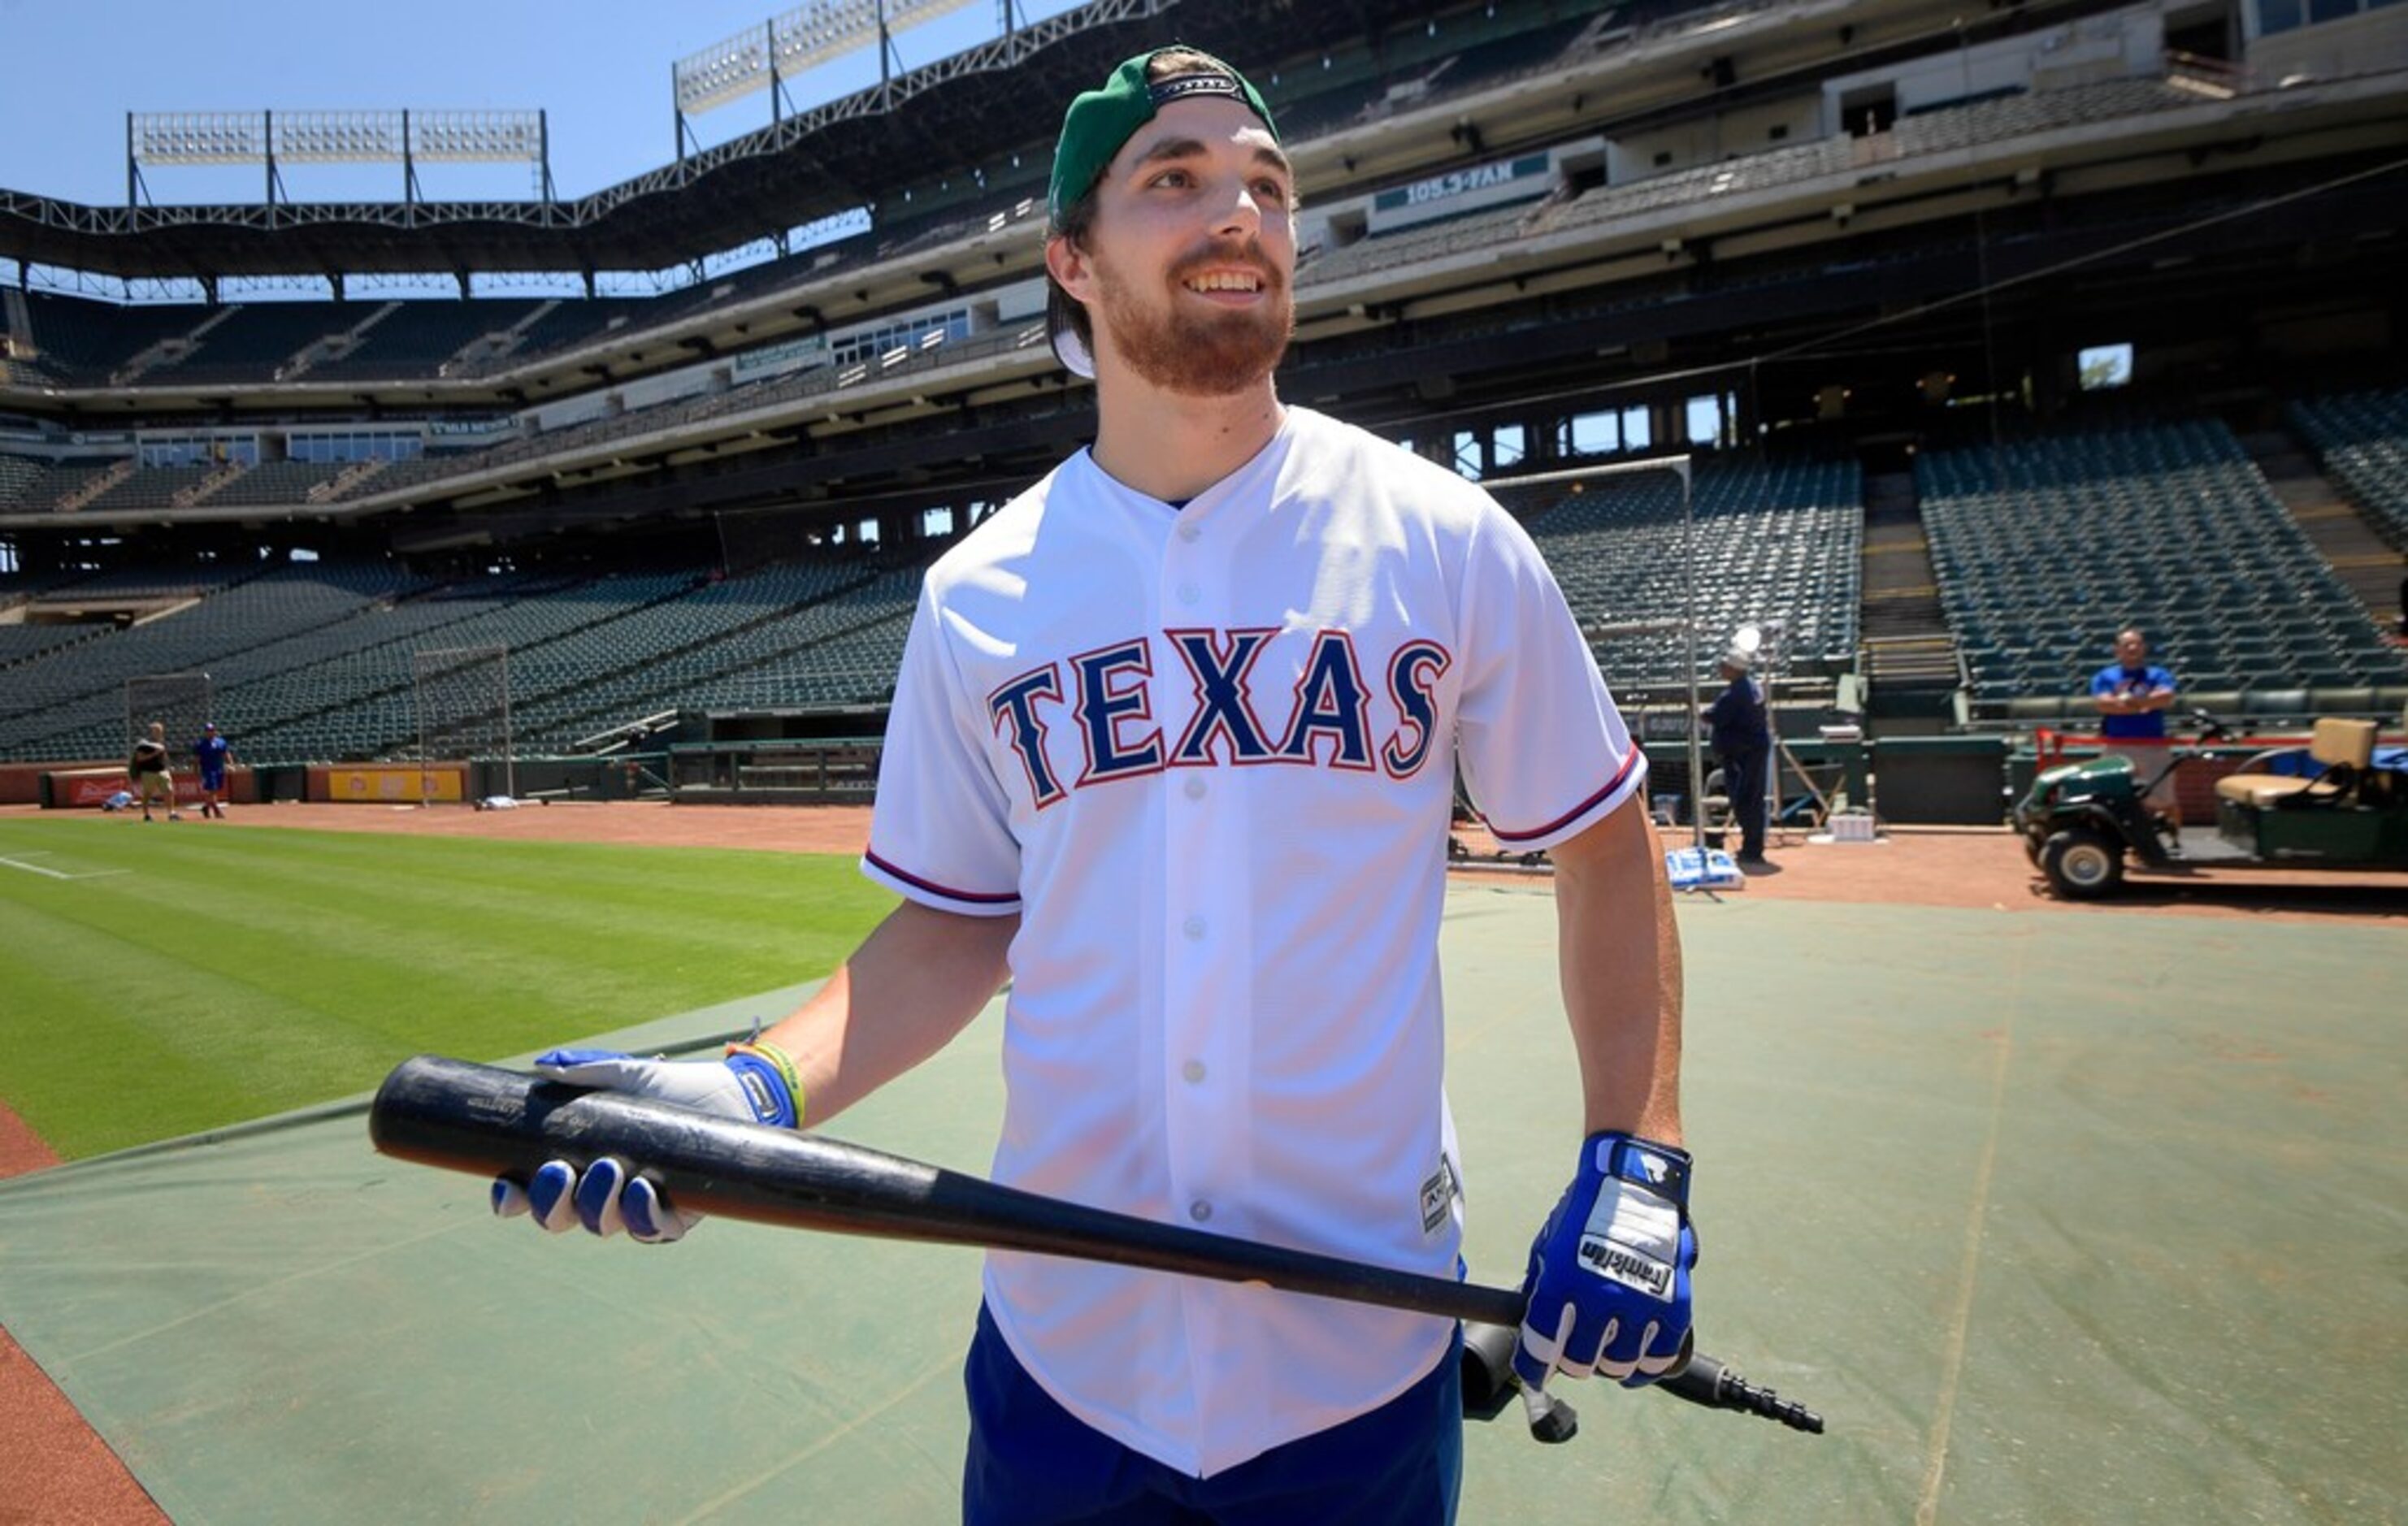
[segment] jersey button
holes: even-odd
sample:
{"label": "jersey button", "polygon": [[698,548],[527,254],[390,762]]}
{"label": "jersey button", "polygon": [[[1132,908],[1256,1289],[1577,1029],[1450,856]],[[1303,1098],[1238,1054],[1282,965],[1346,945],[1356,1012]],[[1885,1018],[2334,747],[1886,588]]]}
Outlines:
{"label": "jersey button", "polygon": [[1208,1200],[1198,1199],[1191,1203],[1189,1209],[1190,1219],[1199,1223],[1209,1220],[1212,1215],[1212,1206]]}
{"label": "jersey button", "polygon": [[1204,919],[1199,916],[1190,916],[1182,925],[1182,932],[1189,940],[1201,940],[1206,934],[1207,924]]}
{"label": "jersey button", "polygon": [[1204,1080],[1208,1070],[1202,1061],[1191,1059],[1182,1064],[1182,1073],[1184,1079],[1191,1084],[1199,1083]]}
{"label": "jersey button", "polygon": [[1178,599],[1184,605],[1192,606],[1197,603],[1200,597],[1200,591],[1197,584],[1191,583],[1182,583],[1178,591]]}
{"label": "jersey button", "polygon": [[1201,531],[1199,526],[1191,522],[1182,524],[1177,532],[1183,541],[1192,543],[1200,538]]}
{"label": "jersey button", "polygon": [[1183,785],[1183,793],[1191,800],[1201,800],[1207,792],[1207,785],[1203,779],[1190,777]]}

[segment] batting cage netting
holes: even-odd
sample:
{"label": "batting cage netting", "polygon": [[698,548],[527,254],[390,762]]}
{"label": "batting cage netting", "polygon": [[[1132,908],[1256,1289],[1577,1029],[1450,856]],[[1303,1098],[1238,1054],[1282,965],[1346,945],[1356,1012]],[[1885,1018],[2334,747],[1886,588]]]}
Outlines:
{"label": "batting cage netting", "polygon": [[515,795],[508,646],[420,649],[413,654],[413,694],[419,738],[422,805],[435,795],[429,765],[437,762],[463,761],[471,764],[471,778],[464,782],[463,795],[477,797],[473,764],[498,762],[502,770],[502,794]]}
{"label": "batting cage netting", "polygon": [[191,768],[191,750],[206,725],[213,720],[211,677],[206,671],[137,676],[125,679],[124,688],[126,746],[146,734],[148,726],[155,721],[164,725],[165,740],[176,767],[180,771]]}

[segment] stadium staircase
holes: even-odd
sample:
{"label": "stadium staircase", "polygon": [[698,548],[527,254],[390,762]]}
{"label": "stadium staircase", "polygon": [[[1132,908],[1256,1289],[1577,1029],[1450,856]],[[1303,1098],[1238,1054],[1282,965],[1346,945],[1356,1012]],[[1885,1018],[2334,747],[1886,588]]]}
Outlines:
{"label": "stadium staircase", "polygon": [[387,301],[349,330],[318,338],[291,357],[276,370],[277,380],[293,380],[304,376],[322,364],[350,355],[366,343],[369,333],[375,326],[403,310],[403,303]]}
{"label": "stadium staircase", "polygon": [[171,506],[178,508],[187,507],[203,501],[246,474],[248,468],[238,464],[227,464],[209,473],[198,482],[175,491],[170,497]]}
{"label": "stadium staircase", "polygon": [[1871,475],[1866,477],[1861,625],[1869,715],[1885,720],[1893,733],[1939,729],[1962,682],[1962,674],[1937,587],[1937,578],[1922,525],[1915,480],[1911,471]]}
{"label": "stadium staircase", "polygon": [[528,331],[563,305],[558,299],[542,301],[508,328],[474,338],[437,366],[437,376],[448,377],[463,373],[472,374],[499,361],[521,347]]}
{"label": "stadium staircase", "polygon": [[[7,348],[13,352],[20,351],[29,360],[36,349],[30,309],[22,292],[13,286],[0,288],[0,335],[9,335],[10,343]],[[9,363],[0,361],[0,379],[9,376]]]}
{"label": "stadium staircase", "polygon": [[2286,431],[2269,431],[2243,435],[2240,441],[2294,521],[2379,626],[2397,616],[2403,567],[2401,552],[2390,549],[2381,528],[2318,468],[2307,447]]}
{"label": "stadium staircase", "polygon": [[116,463],[105,471],[89,478],[58,500],[52,507],[59,513],[71,513],[80,509],[133,477],[137,469],[137,463],[132,458],[125,458]]}
{"label": "stadium staircase", "polygon": [[208,332],[233,318],[239,308],[232,305],[221,308],[183,335],[164,336],[136,353],[109,374],[108,384],[112,387],[124,387],[152,369],[179,362],[196,349]]}
{"label": "stadium staircase", "polygon": [[388,464],[382,457],[351,463],[334,478],[312,486],[308,492],[305,501],[314,504],[333,501],[352,491],[383,470]]}

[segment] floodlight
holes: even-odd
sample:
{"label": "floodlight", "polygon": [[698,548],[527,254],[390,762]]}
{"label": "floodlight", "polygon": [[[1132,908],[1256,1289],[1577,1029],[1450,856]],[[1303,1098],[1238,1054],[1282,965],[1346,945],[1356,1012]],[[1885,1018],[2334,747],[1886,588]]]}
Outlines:
{"label": "floodlight", "polygon": [[419,161],[449,163],[535,163],[544,158],[544,128],[540,111],[498,111],[455,110],[411,113],[408,125],[411,152]]}
{"label": "floodlight", "polygon": [[767,85],[770,67],[766,34],[757,30],[733,36],[677,62],[672,68],[677,107],[681,111],[701,111],[745,95]]}
{"label": "floodlight", "polygon": [[134,159],[152,164],[226,164],[264,162],[267,152],[266,114],[259,112],[168,112],[130,114],[129,135]]}
{"label": "floodlight", "polygon": [[137,162],[164,165],[260,164],[272,159],[286,164],[347,164],[398,163],[410,156],[429,162],[542,162],[545,153],[541,112],[473,110],[419,112],[376,109],[341,111],[135,113],[128,118],[132,154]]}
{"label": "floodlight", "polygon": [[275,155],[284,163],[331,164],[395,163],[403,157],[402,114],[395,111],[302,111],[275,114],[273,141]]}
{"label": "floodlight", "polygon": [[674,102],[681,112],[695,112],[717,107],[769,86],[772,81],[804,72],[890,34],[960,9],[971,0],[814,0],[678,61],[673,67]]}

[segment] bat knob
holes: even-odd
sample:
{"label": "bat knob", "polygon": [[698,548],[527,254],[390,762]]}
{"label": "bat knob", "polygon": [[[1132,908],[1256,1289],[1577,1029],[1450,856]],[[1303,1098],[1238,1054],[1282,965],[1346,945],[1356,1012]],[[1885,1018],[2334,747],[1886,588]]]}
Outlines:
{"label": "bat knob", "polygon": [[1534,1440],[1553,1446],[1568,1441],[1577,1433],[1578,1420],[1576,1412],[1570,1405],[1548,1395],[1543,1391],[1525,1387],[1520,1392]]}

